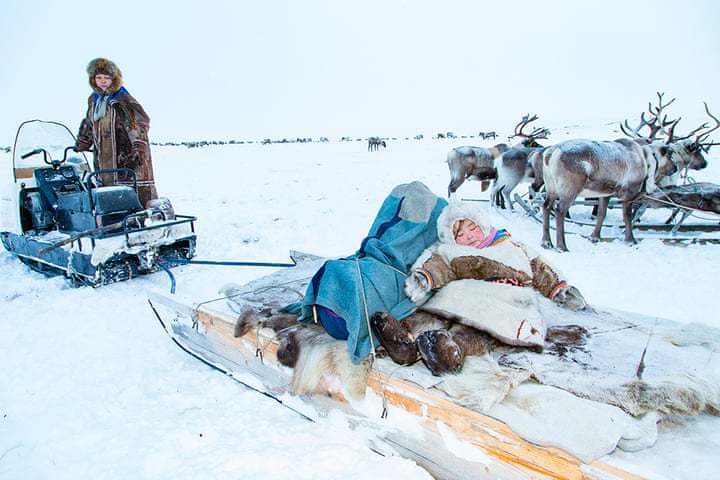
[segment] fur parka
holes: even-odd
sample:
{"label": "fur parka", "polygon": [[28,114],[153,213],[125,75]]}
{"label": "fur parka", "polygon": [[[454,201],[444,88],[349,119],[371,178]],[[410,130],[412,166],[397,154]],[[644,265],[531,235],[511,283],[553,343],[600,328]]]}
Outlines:
{"label": "fur parka", "polygon": [[480,249],[455,243],[452,226],[460,219],[471,219],[486,233],[492,228],[486,214],[480,209],[455,201],[446,207],[439,217],[437,226],[439,241],[424,251],[412,267],[413,274],[406,281],[406,294],[423,309],[449,317],[457,317],[460,322],[487,332],[507,344],[543,346],[545,334],[545,324],[536,305],[544,297],[563,305],[565,294],[572,293],[573,301],[564,306],[574,309],[584,308],[585,302],[574,287],[569,287],[562,274],[544,259],[520,242],[510,239],[489,247]]}
{"label": "fur parka", "polygon": [[[123,87],[123,80],[121,71],[112,61],[102,58],[91,60],[87,68],[89,83],[93,91],[88,100],[86,115],[80,126],[76,146],[77,151],[94,150],[94,169],[130,168],[135,172],[141,204],[145,206],[148,201],[157,197],[150,151],[148,135],[150,120],[140,103]],[[101,175],[104,185],[120,184],[125,185],[132,185],[132,176],[120,173]],[[96,74],[105,74],[112,77],[112,84],[105,93],[96,85],[95,78]],[[95,110],[103,97],[107,95],[107,105],[105,115],[95,120]]]}

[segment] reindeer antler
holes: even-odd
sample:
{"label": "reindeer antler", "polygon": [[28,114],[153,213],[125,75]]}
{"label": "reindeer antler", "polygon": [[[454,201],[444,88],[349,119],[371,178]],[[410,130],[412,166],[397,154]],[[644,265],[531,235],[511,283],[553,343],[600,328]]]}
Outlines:
{"label": "reindeer antler", "polygon": [[704,140],[708,138],[711,133],[719,128],[720,128],[720,120],[716,117],[710,113],[709,108],[706,102],[704,102],[705,112],[706,110],[707,115],[711,117],[715,122],[715,126],[704,132],[697,137],[696,142],[699,146],[706,146],[708,148],[713,145],[715,145],[718,143],[712,143],[704,142]]}
{"label": "reindeer antler", "polygon": [[678,118],[677,120],[670,130],[666,131],[665,133],[668,138],[666,143],[675,143],[689,138],[694,135],[699,131],[707,127],[707,122],[701,125],[692,131],[688,134],[684,136],[674,136],[674,130],[677,124],[681,118]]}
{"label": "reindeer antler", "polygon": [[524,133],[523,129],[532,122],[540,118],[536,114],[532,115],[528,114],[523,116],[521,120],[515,127],[513,136],[508,137],[511,139],[518,136],[524,137],[530,140],[545,139],[550,134],[550,130],[546,128],[542,127],[535,128],[532,132],[528,133]]}
{"label": "reindeer antler", "polygon": [[659,118],[664,109],[673,103],[677,99],[674,98],[665,104],[663,104],[663,100],[664,92],[656,92],[658,99],[658,105],[653,108],[652,104],[648,101],[648,112],[653,115],[657,118]]}
{"label": "reindeer antler", "polygon": [[720,127],[720,120],[710,112],[706,102],[704,102],[705,111],[710,118],[715,122],[716,125],[703,132],[703,130],[709,127],[707,121],[684,136],[674,136],[673,133],[674,127],[665,135],[668,135],[668,139],[667,143],[683,141],[695,135],[696,137],[694,142],[695,148],[702,148],[707,151],[709,147],[715,145],[704,141],[709,137],[710,133],[716,130]]}
{"label": "reindeer antler", "polygon": [[519,136],[526,136],[528,135],[523,133],[523,129],[530,123],[540,118],[536,114],[531,117],[529,113],[522,117],[521,121],[516,125],[514,131],[514,135],[509,138],[513,138]]}
{"label": "reindeer antler", "polygon": [[[623,133],[627,136],[636,139],[642,138],[652,142],[657,139],[658,134],[662,132],[667,135],[666,127],[677,124],[680,119],[668,119],[668,115],[662,112],[677,99],[673,98],[670,101],[664,102],[664,92],[656,92],[658,98],[657,105],[653,105],[652,102],[648,102],[648,108],[646,112],[641,113],[640,123],[636,128],[631,127],[626,119],[623,123],[619,125]],[[648,129],[649,133],[646,137],[639,132],[646,126]],[[650,116],[646,118],[646,113]]]}
{"label": "reindeer antler", "polygon": [[[656,140],[657,134],[661,132],[666,133],[665,128],[676,123],[681,119],[668,120],[667,114],[663,115],[664,110],[677,99],[673,98],[666,103],[663,103],[664,92],[656,92],[658,98],[657,105],[653,107],[652,103],[648,102],[648,113],[654,117],[653,122],[649,124],[650,134],[648,138],[651,141]],[[660,118],[662,114],[662,121]]]}
{"label": "reindeer antler", "polygon": [[535,139],[535,140],[540,139],[546,139],[549,134],[550,134],[550,130],[546,128],[540,127],[539,127],[535,129],[528,135],[528,138]]}
{"label": "reindeer antler", "polygon": [[623,123],[619,123],[620,128],[625,135],[631,138],[637,139],[638,138],[646,138],[650,139],[650,136],[646,137],[640,134],[640,130],[647,125],[652,131],[652,125],[655,123],[656,119],[653,119],[653,121],[648,121],[645,117],[645,112],[641,112],[641,121],[639,125],[634,128],[630,126],[627,119]]}

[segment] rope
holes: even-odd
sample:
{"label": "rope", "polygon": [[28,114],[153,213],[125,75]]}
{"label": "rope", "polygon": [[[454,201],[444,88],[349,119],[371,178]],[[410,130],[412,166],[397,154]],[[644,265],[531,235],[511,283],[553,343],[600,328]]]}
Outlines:
{"label": "rope", "polygon": [[376,358],[375,346],[371,329],[368,309],[367,304],[366,294],[359,263],[359,259],[356,255],[355,260],[358,276],[358,277],[361,288],[364,311],[365,315],[366,323],[368,330],[368,334],[371,346],[371,353],[374,362]]}
{"label": "rope", "polygon": [[657,325],[659,321],[659,318],[656,318],[655,322],[650,331],[648,337],[646,344],[641,356],[638,366],[636,370],[636,376],[638,380],[642,380],[642,375],[644,371],[645,367],[644,361],[649,344],[654,334],[654,330]]}
{"label": "rope", "polygon": [[196,305],[196,309],[203,305],[233,298],[241,295],[250,294],[255,294],[276,288],[283,288],[299,295],[299,297],[303,297],[303,294],[292,288],[286,286],[286,285],[300,281],[300,283],[313,277],[311,276],[299,279],[293,279],[283,283],[260,288],[253,290],[242,290],[236,293],[215,298],[201,302]]}
{"label": "rope", "polygon": [[168,267],[164,264],[160,262],[157,262],[157,264],[168,276],[171,282],[171,286],[170,291],[171,294],[175,294],[176,288],[176,281],[174,276]]}
{"label": "rope", "polygon": [[258,262],[234,261],[221,261],[205,260],[183,259],[177,259],[172,261],[175,263],[182,264],[214,265],[223,266],[239,266],[262,267],[294,267],[297,265],[293,260],[293,263]]}

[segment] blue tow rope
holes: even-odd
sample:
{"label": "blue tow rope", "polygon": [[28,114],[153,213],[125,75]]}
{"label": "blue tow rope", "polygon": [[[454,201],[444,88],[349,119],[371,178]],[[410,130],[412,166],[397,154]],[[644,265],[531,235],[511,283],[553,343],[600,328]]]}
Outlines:
{"label": "blue tow rope", "polygon": [[290,263],[257,262],[233,261],[223,261],[201,260],[188,260],[182,259],[180,260],[174,260],[174,263],[183,264],[217,265],[222,266],[238,266],[261,267],[292,267],[296,266],[296,262]]}
{"label": "blue tow rope", "polygon": [[[287,268],[294,267],[297,265],[294,259],[291,256],[292,263],[259,262],[233,261],[191,260],[193,259],[173,259],[171,262],[172,265],[183,265],[190,264],[205,265],[228,266],[261,267],[268,267]],[[175,295],[176,287],[176,281],[174,276],[168,267],[169,266],[157,261],[157,265],[166,272],[170,279],[171,283],[170,293]]]}

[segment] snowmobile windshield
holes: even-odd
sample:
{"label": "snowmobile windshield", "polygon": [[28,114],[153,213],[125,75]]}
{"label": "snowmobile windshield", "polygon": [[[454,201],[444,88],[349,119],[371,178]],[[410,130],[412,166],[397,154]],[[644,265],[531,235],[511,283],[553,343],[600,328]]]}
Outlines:
{"label": "snowmobile windshield", "polygon": [[[37,120],[23,122],[18,129],[13,149],[13,164],[15,169],[31,169],[48,166],[46,162],[54,160],[63,161],[65,148],[75,145],[75,138],[69,129],[64,125],[57,122]],[[79,165],[82,169],[90,171],[90,167],[85,155],[71,150],[68,154],[68,163]],[[38,153],[23,158],[21,157],[35,151]]]}

